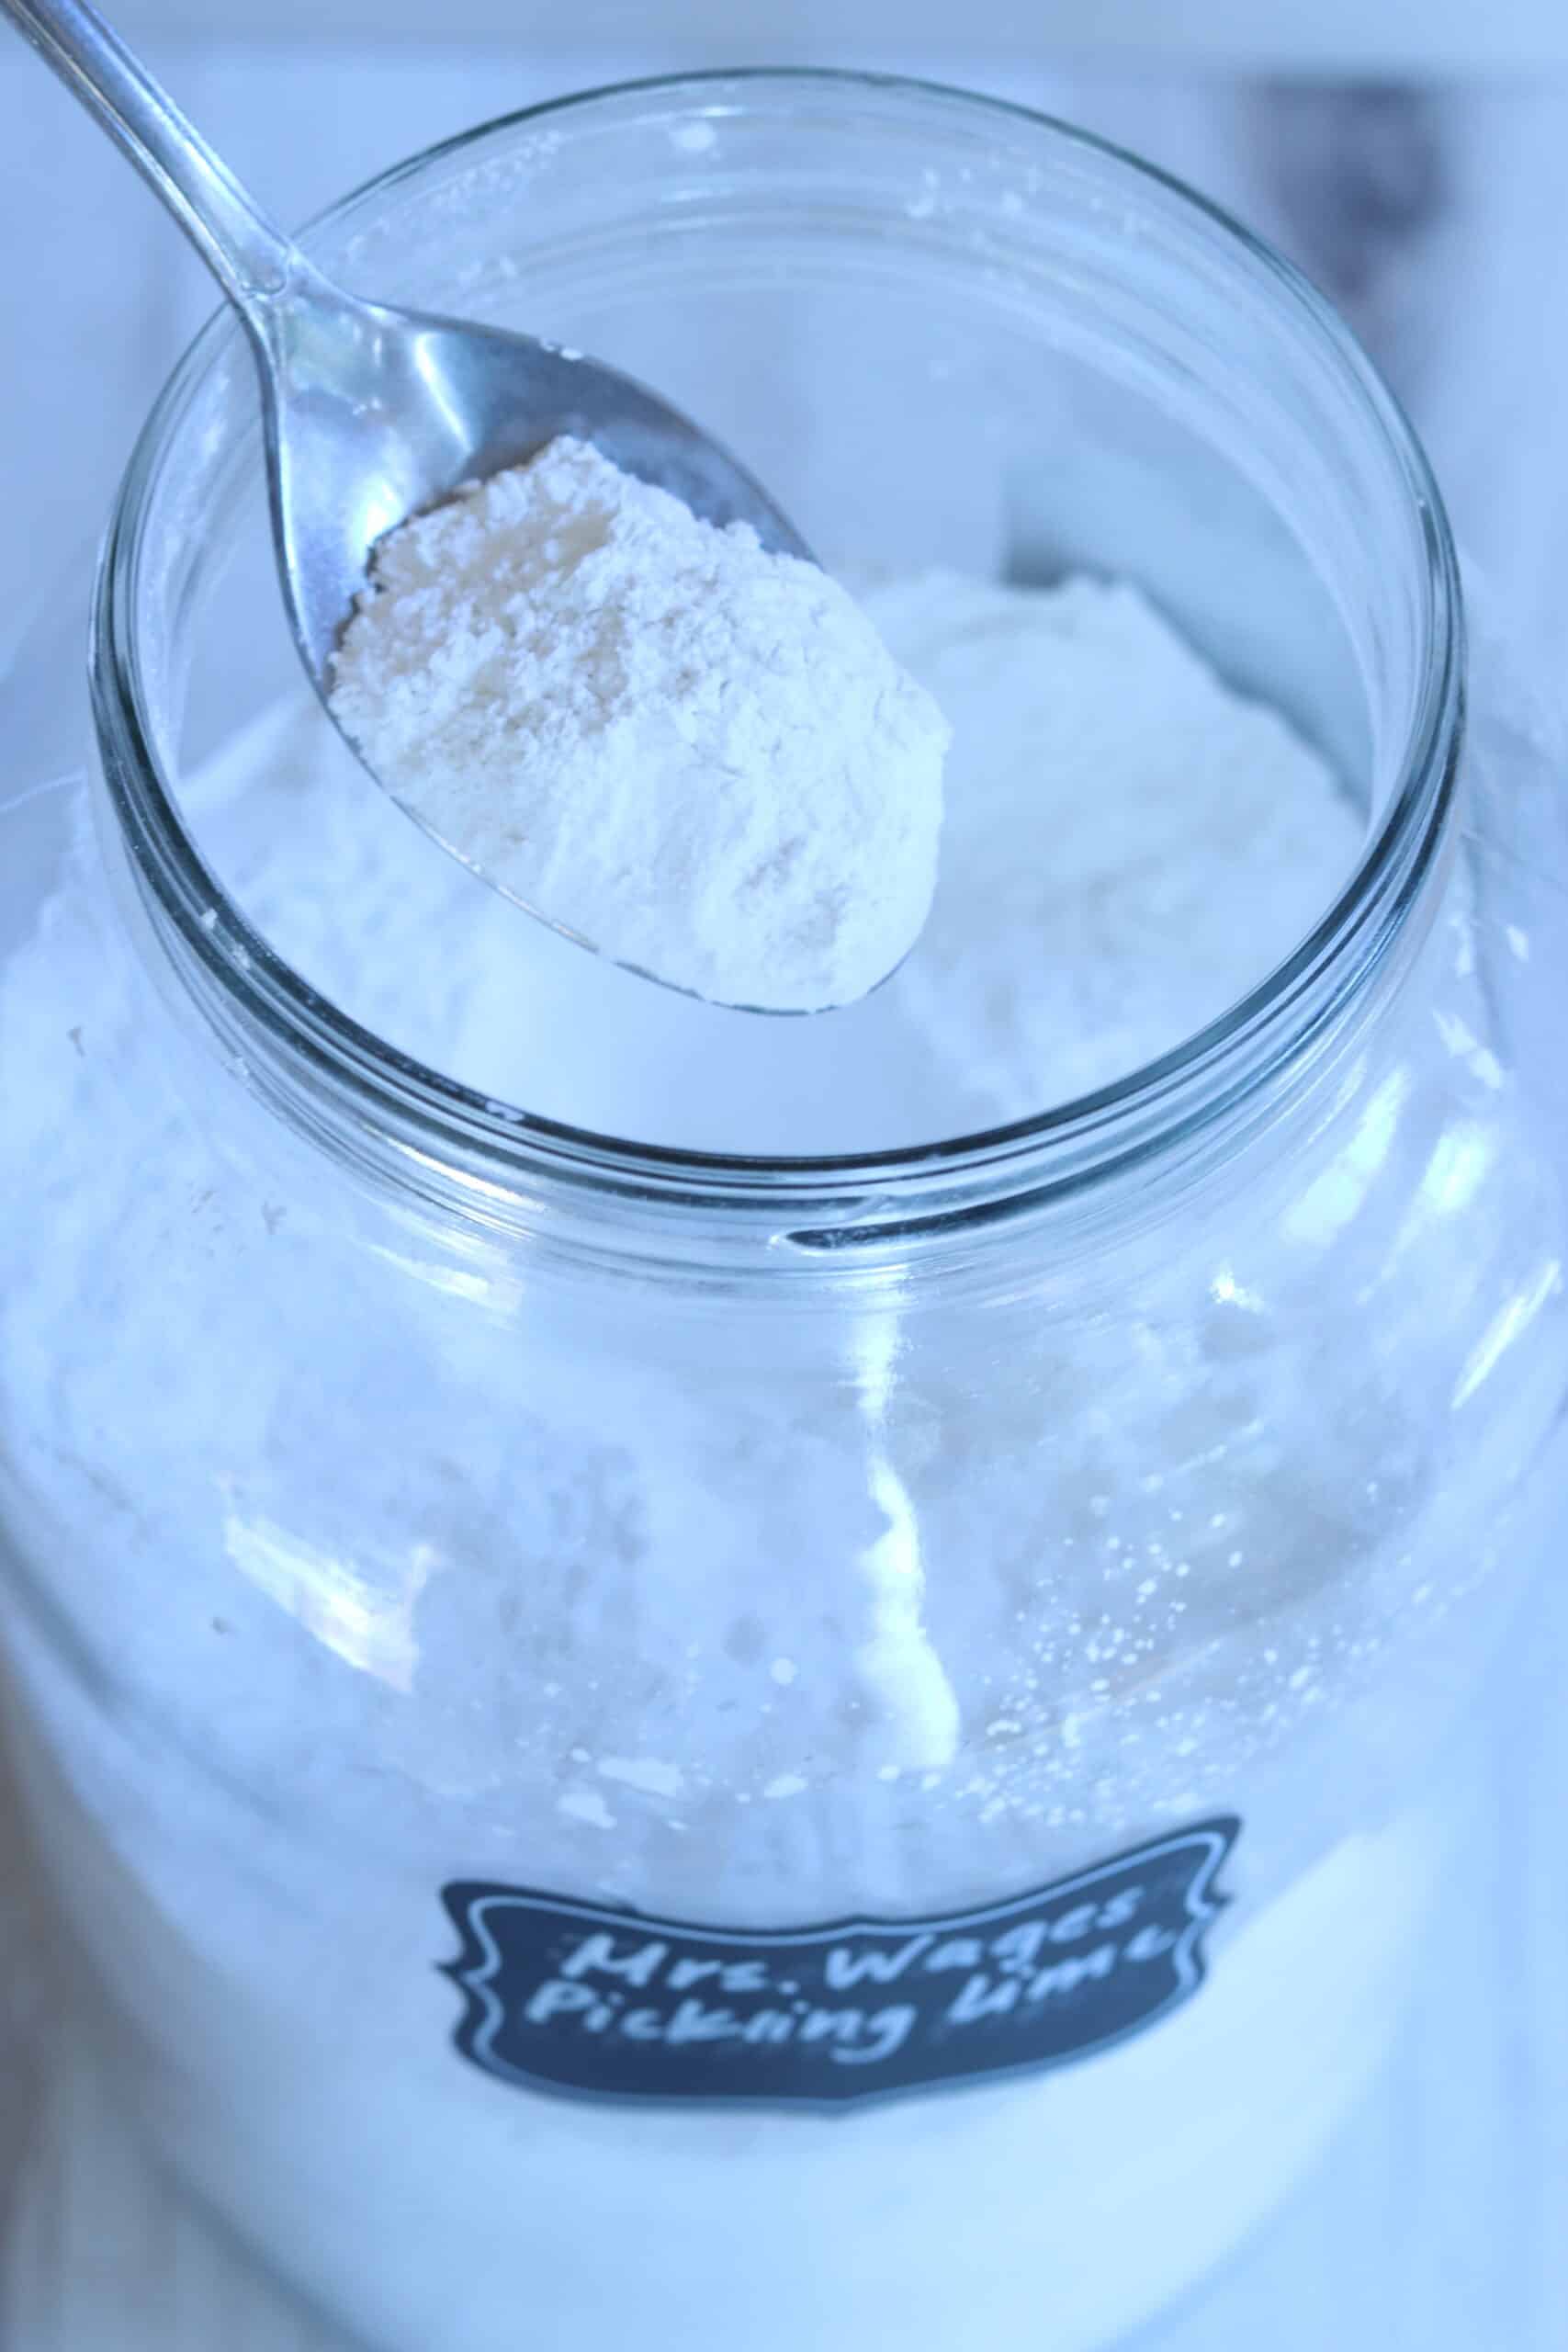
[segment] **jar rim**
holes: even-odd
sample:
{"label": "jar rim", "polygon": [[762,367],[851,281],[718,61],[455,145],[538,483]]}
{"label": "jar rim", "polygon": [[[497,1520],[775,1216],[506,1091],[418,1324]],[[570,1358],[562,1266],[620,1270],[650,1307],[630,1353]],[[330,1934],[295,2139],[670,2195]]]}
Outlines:
{"label": "jar rim", "polygon": [[1423,447],[1401,405],[1337,311],[1294,265],[1212,199],[1111,141],[1020,103],[915,77],[840,68],[755,66],[643,77],[557,96],[471,127],[399,162],[316,214],[301,236],[342,223],[418,173],[497,137],[649,94],[711,107],[720,90],[874,94],[1021,122],[1090,162],[1129,172],[1221,233],[1266,279],[1345,372],[1404,487],[1425,556],[1425,656],[1419,698],[1385,806],[1348,880],[1299,946],[1223,1013],[1166,1053],[1103,1087],[1013,1121],[918,1145],[844,1154],[745,1155],[645,1143],[589,1130],[494,1100],[400,1052],[324,999],[254,930],[206,866],[183,820],[145,710],[137,665],[138,553],[164,447],[237,322],[220,309],[187,349],[146,419],[121,482],[100,557],[89,657],[93,708],[109,798],[139,879],[177,937],[181,959],[204,974],[243,1017],[349,1093],[358,1108],[414,1125],[505,1191],[522,1178],[559,1177],[610,1193],[699,1204],[742,1199],[861,1209],[874,1182],[880,1210],[908,1222],[958,1180],[971,1213],[979,1190],[1032,1201],[1146,1159],[1204,1127],[1286,1068],[1382,963],[1435,860],[1453,791],[1462,723],[1464,627],[1458,563],[1443,503]]}

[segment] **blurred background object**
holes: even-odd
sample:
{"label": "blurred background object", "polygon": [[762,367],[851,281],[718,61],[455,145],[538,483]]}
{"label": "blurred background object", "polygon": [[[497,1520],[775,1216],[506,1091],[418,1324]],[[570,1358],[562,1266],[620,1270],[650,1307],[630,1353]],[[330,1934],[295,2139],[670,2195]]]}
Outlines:
{"label": "blurred background object", "polygon": [[[1568,62],[1568,18],[1556,0],[1496,0],[1484,9],[1460,0],[976,0],[962,9],[963,39],[975,55],[1038,57],[1043,51],[1122,53],[1138,59],[1209,59],[1226,68],[1278,64],[1329,70],[1527,67]],[[572,16],[581,39],[626,42],[662,35],[670,44],[723,52],[728,62],[818,61],[852,40],[876,41],[894,52],[950,39],[957,13],[947,0],[666,0],[655,12],[635,0],[596,0]],[[429,38],[433,19],[423,0],[140,0],[124,13],[128,29],[285,36],[336,32],[376,40]],[[559,40],[561,16],[549,0],[460,0],[440,13],[440,32],[448,40],[491,38],[521,48],[551,47]]]}
{"label": "blurred background object", "polygon": [[[1542,684],[1557,690],[1568,606],[1568,423],[1560,389],[1568,338],[1568,6],[1550,0],[139,0],[123,19],[195,118],[282,215],[298,220],[395,159],[471,123],[578,87],[657,72],[770,61],[877,68],[961,83],[1078,120],[1167,165],[1276,239],[1345,310],[1416,417],[1444,483],[1461,538]],[[1568,1743],[1554,1661],[1568,1657],[1568,1595],[1549,1586],[1496,1711],[1477,1789],[1472,1871],[1450,1905],[1414,2018],[1383,2090],[1322,2177],[1194,2313],[1156,2333],[1147,2352],[1560,2352],[1568,2339],[1568,2037],[1559,1993],[1568,1909],[1556,1849]],[[15,652],[33,603],[71,549],[96,534],[147,404],[214,299],[198,265],[121,161],[17,40],[0,42],[0,661]],[[320,2352],[321,2339],[249,2287],[239,2266],[174,2213],[69,2070],[35,2129],[47,1971],[0,1793],[0,2217],[15,2189],[0,2344],[20,2352]]]}

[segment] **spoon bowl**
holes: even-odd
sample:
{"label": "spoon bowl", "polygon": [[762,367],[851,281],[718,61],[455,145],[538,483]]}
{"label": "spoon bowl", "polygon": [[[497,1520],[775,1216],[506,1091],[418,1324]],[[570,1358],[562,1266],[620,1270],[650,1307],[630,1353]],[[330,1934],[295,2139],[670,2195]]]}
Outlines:
{"label": "spoon bowl", "polygon": [[343,293],[299,255],[284,296],[246,313],[262,363],[274,528],[283,587],[299,648],[319,692],[327,695],[333,652],[378,540],[399,524],[471,483],[525,461],[563,434],[590,442],[623,470],[671,492],[705,521],[750,524],[771,550],[809,557],[796,533],[751,477],[694,424],[635,379],[577,354],[522,334],[355,300]]}

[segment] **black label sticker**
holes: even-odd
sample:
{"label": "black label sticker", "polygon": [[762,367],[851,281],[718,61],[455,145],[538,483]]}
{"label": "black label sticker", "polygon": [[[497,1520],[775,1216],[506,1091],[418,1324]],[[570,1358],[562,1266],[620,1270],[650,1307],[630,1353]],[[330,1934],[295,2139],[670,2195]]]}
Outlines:
{"label": "black label sticker", "polygon": [[456,2045],[479,2067],[510,2083],[595,2098],[763,2104],[833,2110],[949,2083],[998,2077],[1083,2059],[1147,2027],[1190,1997],[1203,1981],[1202,1935],[1225,1901],[1213,1888],[1241,1825],[1223,1816],[1153,1842],[1033,1893],[983,1907],[907,1920],[856,1918],[779,1932],[714,1928],[483,1883],[448,1884],[443,1898],[462,1939],[460,1957],[444,1966],[466,1996]]}

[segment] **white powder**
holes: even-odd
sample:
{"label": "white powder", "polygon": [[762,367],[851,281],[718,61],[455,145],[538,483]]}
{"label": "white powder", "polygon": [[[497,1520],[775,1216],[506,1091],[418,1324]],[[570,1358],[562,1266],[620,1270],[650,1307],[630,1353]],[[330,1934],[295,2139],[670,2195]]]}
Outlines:
{"label": "white powder", "polygon": [[[882,1149],[1018,1118],[1124,1075],[1218,1016],[1306,933],[1348,876],[1360,838],[1358,817],[1321,760],[1271,712],[1228,692],[1135,591],[1080,580],[1042,594],[938,574],[874,585],[863,599],[871,625],[942,707],[953,728],[940,880],[922,937],[890,982],[826,1023],[752,1021],[656,990],[529,923],[423,843],[303,702],[264,722],[197,799],[207,853],[262,928],[321,990],[400,1046],[491,1095],[585,1127],[700,1149],[789,1154]],[[264,804],[246,780],[265,769],[270,786]]]}
{"label": "white powder", "polygon": [[[882,632],[955,722],[948,775],[949,831],[934,916],[908,978],[914,1023],[992,1114],[1013,1118],[1119,1079],[1217,1018],[1303,936],[1348,878],[1359,827],[1327,771],[1274,710],[1230,692],[1134,588],[1079,580],[1034,596],[989,582],[929,575],[886,587],[874,604]],[[1020,941],[1039,942],[1032,970],[1021,969]]]}
{"label": "white powder", "polygon": [[[1290,2180],[1373,2061],[1433,1859],[1429,1824],[1404,1812],[1411,1737],[1471,1676],[1490,1577],[1513,1538],[1495,1503],[1558,1408],[1561,1364],[1495,1351],[1450,1466],[1455,1347],[1540,1288],[1544,1216],[1530,1152],[1471,1062],[1394,1061],[1344,1136],[1330,1122],[1286,1221],[1259,1203],[1169,1260],[1115,1270],[1112,1310],[1056,1293],[1056,1261],[1021,1265],[994,1319],[857,1293],[838,1312],[745,1317],[716,1296],[668,1317],[649,1285],[569,1281],[366,1205],[362,1227],[192,1119],[175,1087],[168,1023],[125,960],[89,857],[0,984],[0,1051],[13,1094],[0,1159],[35,1214],[0,1227],[0,1349],[17,1542],[36,1552],[115,1704],[15,1633],[20,1669],[62,1765],[50,1851],[72,1858],[75,1924],[132,2019],[115,2053],[173,2157],[236,2226],[395,2352],[495,2352],[524,2326],[548,2343],[677,2333],[696,2352],[842,2352],[894,2335],[925,2352],[1006,2332],[1084,2352],[1201,2271]],[[527,924],[419,838],[307,709],[265,719],[197,788],[203,843],[254,919],[314,981],[383,1035],[504,1098],[669,1141],[867,1148],[1029,1110],[1177,1043],[1293,944],[1352,860],[1359,829],[1324,766],[1275,721],[1242,710],[1133,596],[1080,583],[1042,597],[946,580],[890,585],[873,603],[891,644],[951,706],[956,778],[940,902],[915,955],[874,1000],[819,1023],[756,1023],[653,990]],[[443,1882],[465,1875],[740,1925],[931,1912],[1035,1884],[1232,1805],[1247,1815],[1207,1986],[1178,2017],[1071,2072],[849,2119],[596,2109],[502,2088],[455,2056]],[[1456,1221],[1389,1148],[1390,1104],[1434,1152],[1456,1134],[1489,1213]],[[1444,1002],[1474,1040],[1495,1034],[1480,980],[1455,979]]]}
{"label": "white powder", "polygon": [[336,658],[331,707],[374,771],[408,809],[488,880],[618,962],[721,1004],[803,1012],[854,1001],[886,978],[919,937],[934,888],[946,729],[937,707],[898,668],[847,592],[810,563],[765,550],[748,526],[716,528],[576,440],[566,439],[388,535]]}

